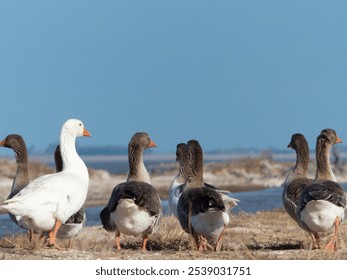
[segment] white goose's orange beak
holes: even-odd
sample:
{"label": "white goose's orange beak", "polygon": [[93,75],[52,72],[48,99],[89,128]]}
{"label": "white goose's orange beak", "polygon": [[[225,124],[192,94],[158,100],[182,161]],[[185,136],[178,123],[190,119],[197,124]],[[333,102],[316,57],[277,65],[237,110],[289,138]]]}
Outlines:
{"label": "white goose's orange beak", "polygon": [[90,137],[91,137],[91,135],[88,130],[84,128],[83,131],[83,136]]}

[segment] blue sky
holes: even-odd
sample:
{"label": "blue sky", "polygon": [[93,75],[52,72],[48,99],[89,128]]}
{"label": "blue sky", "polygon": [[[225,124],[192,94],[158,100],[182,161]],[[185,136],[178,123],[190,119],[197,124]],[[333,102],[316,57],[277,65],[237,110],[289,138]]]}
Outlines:
{"label": "blue sky", "polygon": [[93,136],[89,139],[78,139],[78,145],[126,145],[135,131],[147,131],[158,145],[157,152],[174,151],[177,143],[187,141],[192,138],[198,139],[205,150],[240,148],[285,148],[294,132],[304,133],[312,147],[321,128],[332,127],[347,144],[347,120],[346,116],[347,92],[347,1],[233,1],[229,0],[209,1],[200,0],[150,1],[6,1],[0,0],[0,84],[1,105],[0,139],[11,133],[20,133],[29,146],[41,149],[58,141],[61,126],[67,118],[80,118]]}

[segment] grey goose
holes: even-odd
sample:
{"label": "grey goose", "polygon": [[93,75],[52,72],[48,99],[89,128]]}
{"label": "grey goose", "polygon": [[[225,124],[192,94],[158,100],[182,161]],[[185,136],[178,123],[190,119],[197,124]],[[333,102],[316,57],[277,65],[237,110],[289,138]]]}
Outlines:
{"label": "grey goose", "polygon": [[108,203],[100,213],[100,218],[103,225],[104,229],[110,232],[115,232],[116,246],[117,250],[121,250],[120,239],[120,234],[136,236],[142,235],[142,250],[147,251],[146,246],[149,235],[153,233],[158,229],[159,221],[162,211],[161,201],[157,190],[151,184],[150,178],[143,161],[143,156],[144,150],[150,147],[156,147],[156,144],[152,141],[147,133],[143,132],[139,132],[134,134],[129,143],[128,148],[129,172],[126,182],[118,184],[113,190]]}
{"label": "grey goose", "polygon": [[309,232],[315,247],[320,247],[320,242],[319,233],[326,232],[334,228],[334,233],[332,238],[324,248],[328,251],[332,251],[337,250],[338,244],[338,235],[340,223],[344,220],[346,204],[346,196],[343,188],[340,184],[336,182],[336,178],[331,168],[330,159],[330,153],[332,146],[336,143],[341,143],[342,141],[336,134],[335,130],[331,129],[324,129],[317,138],[316,147],[316,174],[315,181],[304,188],[299,202],[297,208],[297,213],[298,219],[304,229]]}

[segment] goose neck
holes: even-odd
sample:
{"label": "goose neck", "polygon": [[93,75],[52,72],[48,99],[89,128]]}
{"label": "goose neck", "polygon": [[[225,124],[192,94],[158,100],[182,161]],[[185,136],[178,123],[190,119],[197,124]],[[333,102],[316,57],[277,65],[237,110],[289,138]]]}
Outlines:
{"label": "goose neck", "polygon": [[129,149],[128,156],[129,168],[129,172],[128,176],[127,181],[140,181],[145,182],[150,184],[151,182],[149,175],[143,161],[143,150]]}
{"label": "goose neck", "polygon": [[78,154],[76,150],[75,144],[75,140],[76,138],[66,133],[62,133],[60,140],[61,155],[63,164],[63,171],[69,171],[71,170],[76,173],[76,172],[80,174],[85,178],[89,179],[87,168],[85,164]]}
{"label": "goose neck", "polygon": [[192,187],[200,187],[204,185],[203,172],[203,167],[202,162],[196,160],[192,167],[191,172],[192,175],[191,176],[189,182],[189,186]]}
{"label": "goose neck", "polygon": [[317,163],[316,172],[316,176],[315,181],[322,180],[327,180],[336,181],[336,178],[332,170],[330,162],[330,155],[331,145],[326,145],[328,146],[322,147],[318,146],[316,150],[316,165]]}
{"label": "goose neck", "polygon": [[29,184],[28,165],[28,158],[26,150],[23,151],[16,148],[15,153],[17,168],[16,174],[12,185],[11,193],[17,192],[15,193],[17,193],[23,188]]}
{"label": "goose neck", "polygon": [[189,163],[186,161],[182,161],[181,163],[180,161],[180,166],[179,173],[177,179],[178,183],[184,184],[188,178],[191,174],[191,171],[189,167]]}
{"label": "goose neck", "polygon": [[301,148],[296,151],[296,163],[293,170],[293,173],[299,174],[306,177],[308,176],[309,157],[309,153],[308,149]]}

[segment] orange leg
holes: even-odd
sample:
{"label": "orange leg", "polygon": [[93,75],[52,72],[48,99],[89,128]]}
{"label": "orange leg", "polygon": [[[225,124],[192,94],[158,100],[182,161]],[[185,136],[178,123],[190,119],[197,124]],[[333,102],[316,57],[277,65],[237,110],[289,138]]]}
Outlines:
{"label": "orange leg", "polygon": [[144,234],[143,237],[142,251],[145,252],[147,251],[146,246],[148,238],[148,235]]}
{"label": "orange leg", "polygon": [[328,251],[335,251],[337,250],[338,236],[338,232],[339,228],[340,220],[337,216],[334,223],[335,229],[335,231],[333,236],[330,242],[326,245],[325,250]]}
{"label": "orange leg", "polygon": [[225,225],[221,233],[218,238],[215,248],[215,251],[218,252],[220,251],[222,243],[222,240],[224,236],[224,232],[226,228],[226,227]]}
{"label": "orange leg", "polygon": [[205,237],[201,235],[199,235],[195,237],[195,239],[197,246],[197,250],[200,251],[204,251],[213,250],[213,247],[210,245]]}
{"label": "orange leg", "polygon": [[56,220],[55,225],[51,231],[49,233],[49,237],[48,242],[50,246],[54,245],[56,248],[60,250],[61,248],[56,243],[56,235],[61,225],[61,222],[58,220]]}
{"label": "orange leg", "polygon": [[120,232],[116,232],[115,236],[116,242],[116,248],[117,250],[121,250],[120,241]]}

